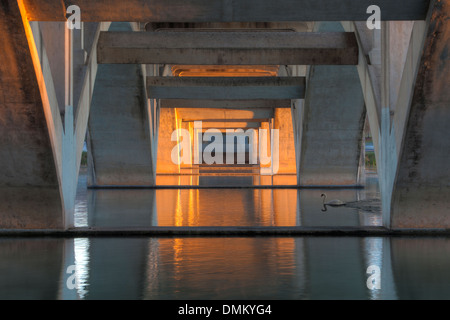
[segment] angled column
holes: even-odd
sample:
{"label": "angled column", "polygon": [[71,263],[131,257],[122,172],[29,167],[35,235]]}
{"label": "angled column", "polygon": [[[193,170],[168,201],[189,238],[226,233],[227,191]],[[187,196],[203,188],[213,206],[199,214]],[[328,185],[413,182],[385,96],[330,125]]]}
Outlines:
{"label": "angled column", "polygon": [[[97,186],[120,185],[128,186],[139,185],[152,185],[154,181],[150,135],[149,112],[147,105],[148,101],[146,97],[144,71],[141,65],[99,65],[92,100],[88,126],[89,134],[89,146],[91,157],[89,164],[91,174],[88,184]],[[110,26],[114,30],[130,30],[131,26],[127,23],[117,23]]]}
{"label": "angled column", "polygon": [[[55,157],[60,150],[54,149],[58,142],[52,139],[61,135],[61,128],[53,127],[54,123],[49,105],[42,101],[39,82],[46,81],[36,76],[35,65],[39,65],[39,59],[36,52],[30,52],[29,42],[33,42],[33,35],[27,22],[28,29],[24,29],[24,24],[16,1],[8,1],[0,6],[0,80],[0,157],[2,165],[0,167],[0,228],[17,228],[21,229],[38,228],[63,228],[64,224],[62,195],[59,184],[60,174],[57,161]],[[55,109],[55,115],[59,116],[59,110]],[[45,77],[42,73],[37,76]]]}
{"label": "angled column", "polygon": [[[364,99],[357,70],[355,66],[312,66],[309,72],[308,87],[303,112],[303,126],[302,130],[299,178],[299,184],[303,186],[330,186],[355,185],[359,183],[358,178],[365,114]],[[341,30],[340,23],[322,23],[319,30]]]}
{"label": "angled column", "polygon": [[[389,222],[392,228],[448,228],[450,224],[450,162],[448,158],[450,147],[450,130],[448,124],[450,120],[450,92],[447,87],[450,82],[450,60],[448,56],[448,45],[450,41],[450,4],[445,1],[434,1],[430,9],[429,18],[426,23],[415,23],[407,56],[392,124],[391,135],[387,136],[387,127],[384,132],[386,147],[386,160],[387,172],[392,172],[394,161],[398,159],[396,179],[393,184],[391,209]],[[390,124],[388,112],[383,112],[384,126]]]}
{"label": "angled column", "polygon": [[122,63],[134,64],[138,63],[155,64],[213,65],[340,65],[357,65],[358,53],[358,47],[353,33],[316,33],[247,31],[243,32],[220,31],[216,32],[162,31],[158,32],[103,32],[100,36],[98,48],[98,63]]}

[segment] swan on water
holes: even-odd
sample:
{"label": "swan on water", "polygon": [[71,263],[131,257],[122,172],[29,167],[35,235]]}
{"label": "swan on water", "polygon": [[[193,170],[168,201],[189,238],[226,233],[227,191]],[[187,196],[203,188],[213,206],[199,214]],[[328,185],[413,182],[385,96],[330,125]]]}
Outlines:
{"label": "swan on water", "polygon": [[327,210],[326,206],[337,207],[341,206],[345,206],[346,204],[346,203],[340,200],[336,199],[332,200],[328,202],[325,202],[327,197],[327,195],[325,194],[321,194],[321,196],[323,199],[323,207],[322,211],[327,211]]}
{"label": "swan on water", "polygon": [[327,195],[326,194],[322,194],[321,196],[323,199],[323,203],[324,205],[335,206],[341,206],[346,205],[346,203],[340,200],[336,199],[332,200],[328,202],[325,202]]}

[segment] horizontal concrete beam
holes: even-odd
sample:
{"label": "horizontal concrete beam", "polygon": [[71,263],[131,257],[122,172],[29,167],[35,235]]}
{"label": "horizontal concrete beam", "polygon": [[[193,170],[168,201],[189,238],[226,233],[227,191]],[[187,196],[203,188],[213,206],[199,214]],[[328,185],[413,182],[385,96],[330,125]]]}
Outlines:
{"label": "horizontal concrete beam", "polygon": [[267,32],[197,32],[163,31],[161,32],[102,32],[99,39],[98,50],[98,63],[139,64],[173,64],[196,65],[356,65],[358,61],[358,46],[354,33],[336,32],[331,33]]}
{"label": "horizontal concrete beam", "polygon": [[147,77],[147,89],[148,97],[154,99],[238,99],[303,99],[305,90],[305,77],[194,77],[190,78],[184,77]]}
{"label": "horizontal concrete beam", "polygon": [[202,128],[205,129],[209,129],[207,128],[213,129],[217,129],[219,130],[227,128],[231,129],[250,128],[258,128],[261,126],[259,122],[213,122],[206,122],[206,121],[202,123]]}
{"label": "horizontal concrete beam", "polygon": [[208,123],[227,122],[251,122],[256,123],[267,122],[270,120],[268,119],[253,119],[249,118],[247,119],[182,119],[182,122],[189,122],[202,121],[203,123],[208,122]]}
{"label": "horizontal concrete beam", "polygon": [[366,10],[371,5],[378,5],[382,10],[381,19],[386,20],[424,20],[428,9],[429,0],[285,0],[241,0],[237,1],[221,0],[212,1],[208,0],[115,0],[102,1],[82,0],[63,1],[58,0],[24,0],[28,19],[34,21],[66,21],[66,5],[79,5],[81,12],[82,21],[108,21],[171,22],[261,22],[294,21],[365,21],[368,17]]}
{"label": "horizontal concrete beam", "polygon": [[269,119],[274,117],[274,108],[247,109],[212,109],[190,108],[185,108],[183,109],[177,109],[176,111],[179,119],[195,119],[199,120],[216,119]]}
{"label": "horizontal concrete beam", "polygon": [[226,130],[229,129],[238,130],[236,129],[241,129],[245,131],[249,129],[258,129],[261,127],[260,124],[256,123],[249,123],[249,124],[244,126],[236,125],[224,126],[220,127],[212,126],[208,126],[202,127],[202,132],[204,132],[207,130],[211,129],[215,129],[221,131],[222,133],[226,133]]}
{"label": "horizontal concrete beam", "polygon": [[185,99],[160,99],[160,108],[208,108],[231,109],[249,109],[272,108],[291,108],[291,99],[282,99],[276,100],[272,99],[258,100],[203,100],[195,99],[191,100]]}

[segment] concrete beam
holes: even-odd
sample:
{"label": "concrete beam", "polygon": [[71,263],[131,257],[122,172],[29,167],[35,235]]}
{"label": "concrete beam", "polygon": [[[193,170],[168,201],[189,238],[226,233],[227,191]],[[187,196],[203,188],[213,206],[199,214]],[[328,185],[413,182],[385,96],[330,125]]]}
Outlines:
{"label": "concrete beam", "polygon": [[200,120],[219,119],[223,119],[220,121],[236,121],[233,119],[269,119],[274,117],[274,108],[257,109],[241,110],[231,109],[233,110],[225,109],[216,109],[186,108],[184,109],[177,109],[176,111],[178,119],[193,119]]}
{"label": "concrete beam", "polygon": [[200,32],[163,31],[159,32],[101,32],[98,47],[98,63],[134,64],[138,63],[145,64],[224,65],[354,65],[358,63],[358,47],[354,33],[351,33],[271,32]]}
{"label": "concrete beam", "polygon": [[291,99],[280,99],[276,100],[272,99],[258,100],[218,100],[180,99],[160,99],[160,108],[193,108],[236,109],[244,109],[279,108],[291,108]]}
{"label": "concrete beam", "polygon": [[267,122],[270,120],[268,119],[253,119],[249,118],[247,119],[182,119],[182,122],[188,122],[203,121],[203,123],[208,122],[208,123],[227,122],[251,122],[256,123]]}
{"label": "concrete beam", "polygon": [[246,122],[242,122],[222,123],[214,123],[204,122],[202,125],[202,130],[211,129],[223,130],[230,129],[243,129],[244,131],[251,128],[256,129],[260,128],[261,124],[262,123]]}
{"label": "concrete beam", "polygon": [[62,1],[58,0],[23,0],[26,7],[29,20],[46,21],[66,21],[66,5],[78,5],[81,10],[83,21],[108,21],[171,22],[208,22],[212,21],[223,22],[262,22],[295,21],[365,21],[368,17],[366,10],[371,5],[378,5],[382,11],[381,19],[386,20],[424,20],[428,8],[429,0],[339,0],[287,0],[243,0],[237,1],[219,0],[215,1],[207,0],[130,0],[126,1],[118,0],[99,1],[85,0]]}
{"label": "concrete beam", "polygon": [[303,77],[242,77],[195,77],[191,78],[179,77],[147,77],[147,93],[149,98],[154,99],[245,99],[301,99],[304,97],[305,85],[305,78]]}

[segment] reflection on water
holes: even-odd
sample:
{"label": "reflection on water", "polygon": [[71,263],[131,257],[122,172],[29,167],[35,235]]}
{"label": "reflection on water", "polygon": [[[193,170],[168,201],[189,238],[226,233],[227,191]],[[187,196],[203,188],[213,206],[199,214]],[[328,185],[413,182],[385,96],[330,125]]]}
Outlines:
{"label": "reflection on water", "polygon": [[[329,238],[325,237],[267,238],[143,238],[40,239],[0,239],[0,299],[446,299],[450,298],[450,240],[445,238],[367,238],[351,237]],[[377,290],[368,290],[366,283],[369,276],[366,272],[369,265],[379,266],[381,271],[381,288]],[[66,284],[69,275],[65,271],[71,264],[75,264],[77,277],[76,288],[70,291]]]}
{"label": "reflection on water", "polygon": [[[315,237],[185,238],[96,238],[68,239],[14,239],[0,238],[0,299],[337,299],[381,299],[447,297],[450,291],[450,276],[445,272],[449,267],[450,242],[445,239],[369,238],[348,237],[336,238]],[[368,177],[366,189],[239,189],[235,188],[219,189],[86,189],[86,176],[81,174],[76,202],[75,223],[77,227],[212,226],[342,226],[381,225],[381,215],[378,208],[332,208],[322,213],[321,193],[327,192],[329,199],[338,198],[346,202],[379,198],[376,176]],[[381,267],[381,290],[367,289],[367,268],[373,265]],[[71,275],[67,271],[72,265],[76,277],[75,288],[70,289],[67,285]],[[214,179],[205,184],[218,182]]]}
{"label": "reflection on water", "polygon": [[[81,175],[76,203],[75,227],[129,227],[162,226],[377,226],[382,225],[380,207],[362,208],[343,207],[339,208],[328,208],[327,212],[322,211],[322,200],[320,196],[323,192],[327,193],[329,199],[337,198],[347,202],[369,199],[379,199],[378,189],[376,176],[369,176],[364,189],[259,189],[243,188],[213,189],[86,189],[86,177]],[[225,181],[234,181],[242,177],[210,177],[202,183],[206,185],[216,185],[219,178]]]}

